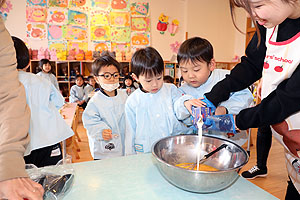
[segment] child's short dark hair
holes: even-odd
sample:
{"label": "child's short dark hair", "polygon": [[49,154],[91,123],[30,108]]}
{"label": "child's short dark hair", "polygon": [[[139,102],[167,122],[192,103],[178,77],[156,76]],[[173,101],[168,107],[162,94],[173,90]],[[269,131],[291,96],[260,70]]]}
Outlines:
{"label": "child's short dark hair", "polygon": [[131,64],[132,72],[138,77],[141,75],[149,76],[150,77],[159,75],[163,73],[164,69],[164,63],[162,58],[158,51],[152,47],[146,47],[148,48],[141,49],[135,52],[133,56],[132,55]]}
{"label": "child's short dark hair", "polygon": [[87,80],[90,81],[90,79],[94,79],[94,76],[88,76]]}
{"label": "child's short dark hair", "polygon": [[163,77],[164,82],[169,83],[174,83],[174,78],[168,75],[167,75]]}
{"label": "child's short dark hair", "polygon": [[119,73],[120,71],[120,65],[118,61],[114,59],[111,55],[107,54],[104,55],[98,58],[93,62],[92,67],[92,74],[93,72],[94,76],[98,76],[100,74],[98,74],[101,68],[103,67],[112,65],[116,67]]}
{"label": "child's short dark hair", "polygon": [[29,51],[27,47],[24,42],[20,39],[16,37],[12,36],[12,40],[13,40],[16,53],[17,65],[17,69],[23,69],[28,66],[30,59],[29,55]]}
{"label": "child's short dark hair", "polygon": [[177,60],[178,64],[183,63],[190,61],[193,63],[198,61],[203,62],[210,63],[213,58],[213,47],[209,41],[203,38],[197,37],[193,37],[183,42],[180,47],[177,56]]}
{"label": "child's short dark hair", "polygon": [[75,81],[76,80],[80,77],[81,77],[83,81],[84,79],[83,75],[79,74],[78,73],[75,77]]}
{"label": "child's short dark hair", "polygon": [[[47,64],[49,63],[50,65],[50,61],[47,59],[41,59],[39,62],[39,67],[42,71],[43,67],[44,66],[42,65]],[[51,70],[50,71],[51,73]]]}
{"label": "child's short dark hair", "polygon": [[123,82],[121,88],[125,89],[127,87],[125,83],[125,80],[130,79],[132,82],[130,86],[130,87],[134,87],[135,88],[134,84],[134,80],[133,79],[130,75],[126,75],[123,80]]}

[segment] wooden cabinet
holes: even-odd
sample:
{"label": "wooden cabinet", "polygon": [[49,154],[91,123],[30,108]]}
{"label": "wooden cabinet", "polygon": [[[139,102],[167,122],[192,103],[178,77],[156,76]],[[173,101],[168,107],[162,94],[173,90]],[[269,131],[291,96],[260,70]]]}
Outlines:
{"label": "wooden cabinet", "polygon": [[179,78],[180,80],[181,75],[179,67],[176,62],[164,61],[164,76],[172,76],[170,77],[174,78],[174,83],[176,86],[179,82]]}
{"label": "wooden cabinet", "polygon": [[252,20],[250,20],[252,19],[248,17],[247,19],[246,32],[246,46],[245,46],[246,48],[248,44],[251,40],[256,31],[255,26]]}

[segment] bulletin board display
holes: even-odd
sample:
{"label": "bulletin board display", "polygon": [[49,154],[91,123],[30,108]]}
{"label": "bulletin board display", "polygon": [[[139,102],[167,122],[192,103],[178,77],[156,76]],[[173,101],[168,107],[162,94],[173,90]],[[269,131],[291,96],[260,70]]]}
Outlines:
{"label": "bulletin board display", "polygon": [[70,50],[79,52],[81,50],[104,51],[102,50],[115,51],[117,55],[119,52],[132,53],[138,49],[150,46],[150,29],[149,2],[140,2],[130,3],[129,0],[26,0],[26,33],[28,41],[33,40],[47,41],[49,50],[55,49],[57,53],[63,53],[67,54]]}

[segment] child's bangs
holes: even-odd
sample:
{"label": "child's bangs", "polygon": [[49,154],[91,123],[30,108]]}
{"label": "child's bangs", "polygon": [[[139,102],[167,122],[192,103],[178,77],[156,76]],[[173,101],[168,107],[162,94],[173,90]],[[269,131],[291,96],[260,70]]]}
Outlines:
{"label": "child's bangs", "polygon": [[150,78],[158,76],[163,74],[162,71],[157,68],[142,68],[140,75],[142,75],[146,77],[146,78]]}

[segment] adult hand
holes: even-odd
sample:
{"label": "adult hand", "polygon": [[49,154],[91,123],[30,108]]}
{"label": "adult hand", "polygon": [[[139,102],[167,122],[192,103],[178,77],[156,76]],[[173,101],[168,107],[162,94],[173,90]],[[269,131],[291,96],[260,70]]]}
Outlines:
{"label": "adult hand", "polygon": [[15,178],[10,180],[2,181],[0,183],[0,199],[4,199],[23,200],[24,198],[30,200],[42,200],[44,191],[42,186],[39,184],[33,181],[29,178]]}
{"label": "adult hand", "polygon": [[103,139],[107,141],[112,139],[112,130],[108,129],[104,129],[102,132],[102,135]]}
{"label": "adult hand", "polygon": [[[188,100],[184,102],[184,106],[187,108],[190,113],[191,115],[192,113],[192,106],[199,107],[204,107],[207,105],[199,99],[190,99],[192,100]],[[201,99],[203,99],[202,97]]]}

